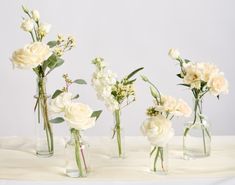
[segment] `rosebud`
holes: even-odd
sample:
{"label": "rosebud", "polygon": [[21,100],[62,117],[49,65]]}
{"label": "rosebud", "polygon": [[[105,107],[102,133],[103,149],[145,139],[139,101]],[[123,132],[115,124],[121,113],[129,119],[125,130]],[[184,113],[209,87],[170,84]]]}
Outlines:
{"label": "rosebud", "polygon": [[25,31],[27,32],[31,32],[32,31],[34,27],[34,23],[32,19],[24,19],[26,20],[22,20],[24,21],[22,22],[20,27]]}
{"label": "rosebud", "polygon": [[41,35],[43,37],[50,32],[51,26],[50,24],[44,23],[45,24],[40,24],[39,28],[38,29],[39,35]]}
{"label": "rosebud", "polygon": [[180,56],[180,54],[178,50],[173,48],[171,48],[168,53],[169,56],[173,59],[178,59]]}
{"label": "rosebud", "polygon": [[38,11],[39,10],[32,10],[31,12],[33,20],[36,21],[38,21],[40,19],[40,15]]}

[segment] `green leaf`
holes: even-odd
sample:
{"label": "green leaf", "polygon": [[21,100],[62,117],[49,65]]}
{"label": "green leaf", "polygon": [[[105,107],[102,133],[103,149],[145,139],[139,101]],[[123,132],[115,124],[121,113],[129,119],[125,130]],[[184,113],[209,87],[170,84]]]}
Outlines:
{"label": "green leaf", "polygon": [[79,94],[77,94],[77,95],[72,98],[72,99],[76,99],[79,98]]}
{"label": "green leaf", "polygon": [[102,112],[102,110],[97,110],[99,111],[94,111],[91,116],[91,118],[94,117],[96,117],[96,121],[98,119]]}
{"label": "green leaf", "polygon": [[51,41],[46,44],[51,48],[56,46],[57,45],[57,41]]}
{"label": "green leaf", "polygon": [[53,54],[47,59],[48,61],[48,65],[46,65],[50,68],[53,68],[56,64],[57,60],[57,56]]}
{"label": "green leaf", "polygon": [[175,75],[179,77],[179,78],[183,78],[181,75],[181,73]]}
{"label": "green leaf", "polygon": [[123,84],[125,85],[132,84],[138,79],[135,79],[128,81]]}
{"label": "green leaf", "polygon": [[130,73],[126,78],[126,80],[130,79],[130,78],[140,71],[144,69],[144,67],[140,67],[142,68],[139,68]]}
{"label": "green leaf", "polygon": [[219,101],[220,96],[218,95],[216,96]]}
{"label": "green leaf", "polygon": [[183,83],[177,85],[187,86],[185,87],[190,87],[190,85],[188,84],[181,84]]}
{"label": "green leaf", "polygon": [[87,84],[87,82],[85,80],[81,79],[76,79],[78,80],[74,80],[73,83],[82,84]]}
{"label": "green leaf", "polygon": [[184,59],[185,63],[187,63],[192,62],[190,60],[186,59]]}
{"label": "green leaf", "polygon": [[60,117],[56,117],[58,118],[51,119],[50,122],[53,123],[60,123],[64,122],[64,118]]}
{"label": "green leaf", "polygon": [[54,99],[59,95],[64,92],[60,90],[56,90],[52,96],[52,99]]}
{"label": "green leaf", "polygon": [[48,74],[53,70],[58,67],[62,65],[64,62],[65,61],[61,58],[60,58],[53,54],[54,55],[51,55],[48,59],[49,61],[47,63],[47,67],[51,68],[50,69],[47,73]]}
{"label": "green leaf", "polygon": [[33,71],[38,75],[36,76],[40,76],[40,72],[38,71],[40,71],[38,67],[34,67],[36,68],[33,68]]}
{"label": "green leaf", "polygon": [[157,93],[156,89],[154,89],[151,85],[150,87],[151,95],[156,99],[158,99],[158,91]]}

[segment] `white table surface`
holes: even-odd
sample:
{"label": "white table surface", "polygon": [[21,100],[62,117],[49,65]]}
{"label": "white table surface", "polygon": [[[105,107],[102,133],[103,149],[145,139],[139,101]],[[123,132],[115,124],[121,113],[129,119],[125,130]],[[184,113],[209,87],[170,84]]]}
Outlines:
{"label": "white table surface", "polygon": [[109,184],[155,184],[159,182],[161,184],[178,184],[182,185],[187,184],[228,184],[235,185],[235,136],[214,136],[212,139],[212,153],[210,157],[188,161],[182,159],[182,137],[177,136],[171,141],[169,148],[169,175],[159,175],[149,172],[149,145],[145,137],[126,137],[126,147],[127,159],[111,159],[109,156],[110,139],[106,137],[89,137],[90,151],[90,162],[92,169],[87,178],[70,178],[64,175],[64,167],[65,163],[64,156],[64,140],[61,138],[56,138],[56,145],[55,156],[48,158],[39,158],[35,156],[33,140],[29,138],[13,137],[8,137],[0,138],[0,185],[11,184],[38,184],[54,184],[58,185],[67,184],[94,184],[98,185]]}

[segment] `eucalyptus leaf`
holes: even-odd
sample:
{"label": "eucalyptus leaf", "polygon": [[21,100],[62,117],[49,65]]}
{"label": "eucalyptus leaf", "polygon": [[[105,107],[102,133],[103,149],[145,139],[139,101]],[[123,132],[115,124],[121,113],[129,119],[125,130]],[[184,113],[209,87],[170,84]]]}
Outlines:
{"label": "eucalyptus leaf", "polygon": [[56,117],[58,118],[51,119],[50,122],[51,123],[60,123],[64,122],[64,118],[60,117]]}
{"label": "eucalyptus leaf", "polygon": [[57,45],[57,41],[51,41],[46,44],[51,48],[56,46]]}
{"label": "eucalyptus leaf", "polygon": [[85,80],[81,79],[77,79],[73,81],[73,83],[82,84],[87,84],[87,82]]}
{"label": "eucalyptus leaf", "polygon": [[52,99],[54,99],[59,95],[64,92],[60,90],[56,90],[52,96]]}
{"label": "eucalyptus leaf", "polygon": [[127,80],[131,78],[133,76],[140,71],[144,69],[144,67],[140,67],[142,68],[139,68],[130,73],[126,78]]}
{"label": "eucalyptus leaf", "polygon": [[102,110],[97,110],[99,111],[94,111],[91,116],[91,118],[95,117],[96,119],[97,120],[100,116],[102,112]]}

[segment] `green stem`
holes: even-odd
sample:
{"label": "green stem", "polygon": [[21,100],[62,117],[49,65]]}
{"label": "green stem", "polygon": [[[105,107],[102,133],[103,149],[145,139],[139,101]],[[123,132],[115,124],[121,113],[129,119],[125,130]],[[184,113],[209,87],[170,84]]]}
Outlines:
{"label": "green stem", "polygon": [[77,130],[73,130],[72,133],[74,135],[75,143],[75,154],[77,166],[79,170],[80,176],[83,177],[84,175],[82,166],[81,161],[81,153],[80,140],[79,131]]}
{"label": "green stem", "polygon": [[122,149],[121,134],[120,119],[120,109],[116,109],[118,110],[115,110],[115,122],[116,122],[115,126],[117,139],[118,149],[118,154],[120,158],[122,155]]}
{"label": "green stem", "polygon": [[[53,153],[54,149],[53,142],[53,135],[51,125],[49,121],[48,112],[47,101],[47,97],[45,84],[44,80],[46,79],[42,78],[39,78],[38,81],[38,102],[39,100],[38,105],[38,109],[42,109],[37,111],[39,115],[41,110],[44,124],[44,129],[46,133],[47,139],[48,149],[49,153]],[[39,118],[39,122],[40,124],[40,120]]]}
{"label": "green stem", "polygon": [[154,172],[158,171],[157,170],[157,160],[159,156],[160,151],[160,147],[157,147],[157,151],[154,159]]}

